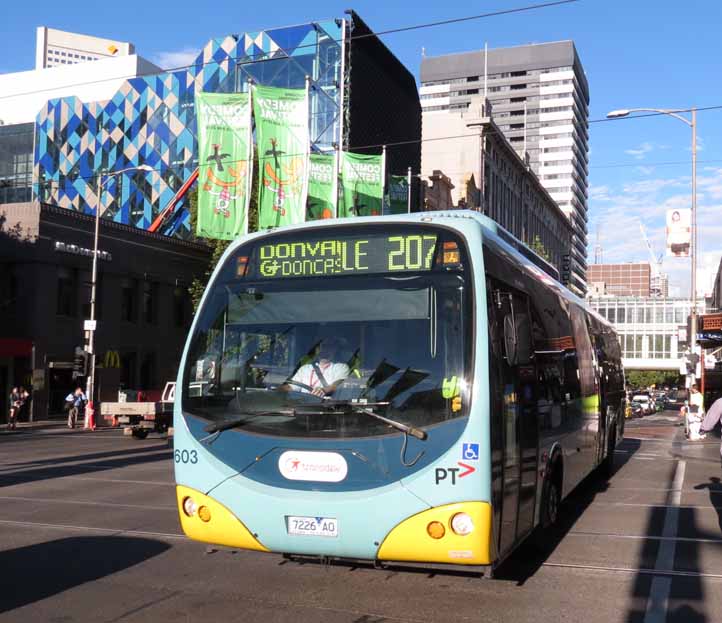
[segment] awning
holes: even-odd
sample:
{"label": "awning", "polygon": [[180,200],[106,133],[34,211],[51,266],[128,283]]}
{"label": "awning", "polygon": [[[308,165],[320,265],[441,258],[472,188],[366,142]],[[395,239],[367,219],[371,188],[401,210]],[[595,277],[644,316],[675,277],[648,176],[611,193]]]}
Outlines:
{"label": "awning", "polygon": [[32,341],[30,340],[18,338],[0,338],[0,357],[30,357],[32,353]]}

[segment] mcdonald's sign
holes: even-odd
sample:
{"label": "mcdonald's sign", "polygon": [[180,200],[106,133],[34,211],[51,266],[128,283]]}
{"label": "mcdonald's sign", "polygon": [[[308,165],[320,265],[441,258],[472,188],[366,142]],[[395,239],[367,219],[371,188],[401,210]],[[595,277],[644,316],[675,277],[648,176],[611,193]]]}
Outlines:
{"label": "mcdonald's sign", "polygon": [[120,359],[119,355],[117,351],[110,350],[105,353],[103,363],[105,368],[120,368]]}

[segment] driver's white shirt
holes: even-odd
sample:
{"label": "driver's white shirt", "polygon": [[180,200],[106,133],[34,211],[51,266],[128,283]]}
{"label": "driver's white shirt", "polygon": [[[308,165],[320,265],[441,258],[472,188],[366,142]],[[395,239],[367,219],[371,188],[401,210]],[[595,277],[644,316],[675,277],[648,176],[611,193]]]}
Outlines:
{"label": "driver's white shirt", "polygon": [[[346,379],[350,372],[349,366],[344,363],[333,363],[327,360],[322,360],[317,364],[320,369],[327,385],[333,385],[339,381]],[[312,389],[323,388],[323,384],[319,378],[312,364],[302,365],[291,380],[310,386]],[[306,393],[311,393],[307,389],[296,386],[291,389]]]}

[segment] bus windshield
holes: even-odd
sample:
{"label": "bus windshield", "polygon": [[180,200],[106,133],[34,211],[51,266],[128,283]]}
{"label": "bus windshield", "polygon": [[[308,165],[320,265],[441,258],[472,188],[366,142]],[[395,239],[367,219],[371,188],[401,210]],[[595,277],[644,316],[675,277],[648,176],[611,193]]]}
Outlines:
{"label": "bus windshield", "polygon": [[[190,344],[184,372],[183,411],[214,423],[232,420],[245,432],[286,437],[312,437],[335,438],[380,436],[399,432],[360,409],[343,407],[358,405],[408,426],[422,428],[465,415],[468,411],[468,377],[470,373],[470,294],[463,271],[414,271],[399,275],[382,274],[292,279],[240,279],[219,277],[208,294]],[[228,260],[235,265],[235,255]]]}

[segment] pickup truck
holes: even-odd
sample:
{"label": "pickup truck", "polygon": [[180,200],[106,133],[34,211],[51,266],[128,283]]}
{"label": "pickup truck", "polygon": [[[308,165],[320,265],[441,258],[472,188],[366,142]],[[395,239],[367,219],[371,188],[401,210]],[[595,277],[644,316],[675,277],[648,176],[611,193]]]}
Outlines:
{"label": "pickup truck", "polygon": [[170,438],[172,434],[173,407],[175,388],[175,382],[167,382],[159,401],[151,402],[102,402],[100,406],[101,417],[107,424],[124,426],[124,434],[131,435],[137,439],[145,439],[149,432],[167,433]]}

